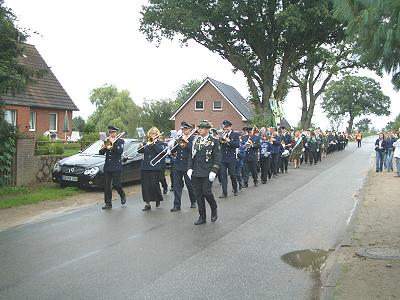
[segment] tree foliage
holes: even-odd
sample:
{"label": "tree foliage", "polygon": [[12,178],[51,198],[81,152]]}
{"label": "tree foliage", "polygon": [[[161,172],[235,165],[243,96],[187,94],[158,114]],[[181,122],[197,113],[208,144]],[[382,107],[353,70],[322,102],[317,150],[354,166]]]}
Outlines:
{"label": "tree foliage", "polygon": [[13,94],[17,93],[24,92],[29,85],[34,84],[37,77],[43,76],[43,70],[34,70],[22,64],[20,59],[24,52],[24,43],[29,35],[28,30],[22,29],[16,26],[16,17],[10,9],[4,6],[4,1],[0,0],[0,102],[1,100],[1,96],[9,93]]}
{"label": "tree foliage", "polygon": [[129,137],[135,135],[135,129],[139,121],[139,116],[140,108],[134,102],[130,96],[129,91],[126,90],[120,91],[113,85],[105,85],[101,87],[93,89],[90,95],[90,102],[96,106],[95,112],[88,118],[88,123],[94,123],[96,131],[107,131],[107,126],[111,124],[117,127],[122,131],[126,132]]}
{"label": "tree foliage", "polygon": [[75,131],[83,132],[85,127],[85,120],[80,116],[76,117],[75,116],[72,120],[72,130]]}
{"label": "tree foliage", "polygon": [[[344,41],[344,31],[342,31],[342,41],[329,45],[325,44],[311,51],[296,64],[291,71],[290,76],[292,82],[291,86],[299,89],[302,101],[301,128],[309,128],[314,114],[314,109],[318,99],[323,93],[328,83],[336,76],[350,73],[355,70],[368,65],[359,61],[358,55],[354,54],[352,45]],[[338,40],[340,39],[338,35]]]}
{"label": "tree foliage", "polygon": [[384,95],[378,82],[371,78],[366,77],[346,76],[343,79],[329,83],[324,95],[323,100],[321,105],[328,117],[332,117],[344,115],[349,117],[348,128],[348,132],[352,131],[354,119],[363,115],[368,115],[372,114],[379,115],[389,115],[390,99],[388,96]]}
{"label": "tree foliage", "polygon": [[396,88],[400,90],[400,2],[397,0],[335,0],[336,13],[335,14],[338,19],[348,22],[348,32],[350,37],[356,42],[359,49],[358,52],[365,61],[378,62],[382,68],[393,75],[392,81]]}
{"label": "tree foliage", "polygon": [[364,118],[360,120],[355,124],[355,127],[360,131],[365,132],[369,132],[370,126],[372,123],[371,119],[367,118]]}
{"label": "tree foliage", "polygon": [[385,129],[388,131],[400,132],[400,114],[392,121],[388,122]]}
{"label": "tree foliage", "polygon": [[154,126],[158,128],[161,132],[164,132],[164,137],[169,137],[171,131],[174,127],[174,121],[169,120],[172,115],[175,111],[177,107],[177,102],[173,100],[167,99],[157,100],[150,101],[148,100],[144,102],[140,116],[140,124],[146,131]]}
{"label": "tree foliage", "polygon": [[327,27],[325,22],[337,22],[331,18],[331,4],[329,0],[246,0],[242,1],[232,0],[210,1],[184,0],[150,0],[148,5],[143,6],[140,30],[145,34],[148,40],[160,43],[163,38],[173,39],[175,36],[179,36],[181,43],[186,44],[189,40],[193,40],[230,62],[235,72],[242,71],[247,80],[252,102],[258,112],[271,114],[268,100],[273,96],[277,101],[281,101],[287,93],[288,86],[287,81],[289,69],[294,63],[308,51],[331,39],[335,39],[336,30],[322,30]]}
{"label": "tree foliage", "polygon": [[175,100],[178,107],[186,101],[200,86],[203,81],[204,80],[193,79],[184,84],[180,87],[176,93],[176,98]]}

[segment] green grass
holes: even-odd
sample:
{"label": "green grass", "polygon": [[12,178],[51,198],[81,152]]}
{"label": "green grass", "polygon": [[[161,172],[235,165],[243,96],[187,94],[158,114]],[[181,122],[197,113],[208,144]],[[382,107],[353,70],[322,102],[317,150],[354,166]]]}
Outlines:
{"label": "green grass", "polygon": [[69,156],[79,153],[80,149],[68,149],[64,150],[64,151],[63,155],[68,156]]}
{"label": "green grass", "polygon": [[53,201],[62,200],[66,197],[75,195],[83,192],[77,188],[73,187],[61,188],[57,185],[54,184],[50,185],[45,184],[32,187],[14,187],[0,188],[0,209],[21,206],[23,205],[37,203],[43,201]]}

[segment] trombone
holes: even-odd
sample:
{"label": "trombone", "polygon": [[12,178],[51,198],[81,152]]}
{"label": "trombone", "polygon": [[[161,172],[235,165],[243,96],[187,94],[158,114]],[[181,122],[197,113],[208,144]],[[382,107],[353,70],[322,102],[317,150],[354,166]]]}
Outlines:
{"label": "trombone", "polygon": [[154,167],[156,165],[163,159],[168,155],[168,148],[170,148],[169,150],[170,152],[174,150],[178,145],[182,147],[183,148],[187,147],[189,140],[190,137],[197,132],[198,128],[197,127],[193,129],[192,129],[188,135],[187,137],[183,137],[183,134],[182,134],[176,139],[175,143],[171,148],[169,144],[162,152],[161,152],[150,161],[150,165]]}
{"label": "trombone", "polygon": [[108,136],[101,148],[102,149],[110,150],[112,149],[115,142],[116,141],[122,137],[125,133],[126,132],[121,132],[112,140],[111,136]]}
{"label": "trombone", "polygon": [[[145,145],[141,144],[137,147],[133,147],[127,150],[123,155],[123,159],[127,159],[134,154],[141,150],[146,148],[147,146],[155,144],[155,143],[160,136],[164,134],[164,132],[163,132],[154,137],[148,136],[147,138],[147,142]],[[130,154],[127,154],[128,153]]]}

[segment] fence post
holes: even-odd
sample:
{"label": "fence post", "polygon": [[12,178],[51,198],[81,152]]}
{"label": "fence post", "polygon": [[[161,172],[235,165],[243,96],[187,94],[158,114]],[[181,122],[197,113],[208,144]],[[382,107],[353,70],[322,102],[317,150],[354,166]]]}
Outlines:
{"label": "fence post", "polygon": [[24,138],[17,138],[16,143],[15,170],[15,185],[18,186],[28,184],[35,180],[34,171],[34,161],[35,141],[33,137],[26,137]]}

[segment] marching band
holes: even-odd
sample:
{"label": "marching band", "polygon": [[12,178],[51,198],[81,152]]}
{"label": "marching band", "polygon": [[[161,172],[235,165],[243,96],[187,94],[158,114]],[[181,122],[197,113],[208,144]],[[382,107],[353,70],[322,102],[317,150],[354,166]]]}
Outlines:
{"label": "marching band", "polygon": [[[245,126],[242,133],[232,130],[232,123],[228,120],[223,120],[220,130],[213,129],[211,121],[203,120],[196,126],[183,121],[180,127],[180,135],[174,139],[167,141],[156,127],[152,127],[147,134],[147,141],[140,145],[136,152],[144,154],[141,166],[141,175],[142,197],[145,204],[143,211],[151,210],[150,202],[155,202],[157,208],[163,199],[159,182],[163,183],[164,195],[167,191],[164,174],[166,156],[170,158],[171,183],[174,194],[174,200],[171,212],[181,211],[181,200],[184,184],[187,188],[192,209],[198,207],[199,219],[193,224],[198,225],[206,223],[206,213],[205,200],[209,203],[211,211],[211,221],[214,222],[218,219],[217,204],[212,191],[212,184],[216,177],[220,181],[222,192],[219,198],[228,198],[228,174],[231,182],[233,195],[238,196],[240,190],[248,187],[250,175],[256,188],[258,185],[260,173],[261,184],[266,184],[268,180],[288,172],[289,164],[298,169],[303,163],[312,165],[316,165],[327,155],[333,152],[344,150],[348,142],[349,135],[344,132],[313,130],[293,131],[282,126],[278,128],[268,128],[263,127],[259,130],[256,126]],[[123,135],[116,136],[117,128],[109,126],[110,135],[99,153],[106,154],[106,169],[105,204],[104,209],[111,208],[111,180],[121,197],[121,203],[125,205],[126,197],[119,183],[122,156],[123,140],[118,138]]]}

